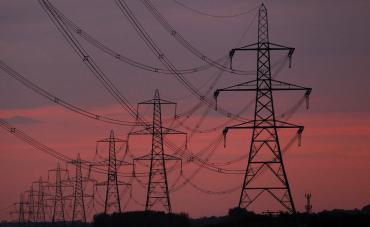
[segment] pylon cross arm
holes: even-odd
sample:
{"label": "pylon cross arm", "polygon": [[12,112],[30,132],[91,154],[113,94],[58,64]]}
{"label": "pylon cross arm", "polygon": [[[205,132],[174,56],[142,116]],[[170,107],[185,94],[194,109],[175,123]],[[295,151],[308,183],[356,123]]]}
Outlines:
{"label": "pylon cross arm", "polygon": [[296,128],[300,130],[300,132],[302,132],[304,128],[304,126],[297,125],[282,121],[278,120],[275,120],[276,124],[277,122],[279,124],[274,125],[272,120],[252,120],[245,122],[231,126],[225,127],[224,130],[224,134],[226,134],[227,133],[229,129],[252,129],[257,128],[261,129],[274,128]]}
{"label": "pylon cross arm", "polygon": [[150,99],[152,100],[142,101],[144,102],[140,102],[136,105],[143,105],[147,104],[152,105],[157,103],[158,101],[159,103],[160,104],[164,104],[164,105],[168,104],[173,105],[177,105],[177,103],[175,102],[170,101],[162,99]]}
{"label": "pylon cross arm", "polygon": [[178,134],[187,135],[187,133],[181,131],[175,130],[170,128],[162,127],[162,134]]}
{"label": "pylon cross arm", "polygon": [[149,126],[151,127],[146,127],[143,129],[137,131],[131,132],[127,135],[129,136],[136,135],[152,135],[153,131],[153,126]]}
{"label": "pylon cross arm", "polygon": [[[133,159],[136,161],[141,160],[152,160],[153,158],[151,154],[149,154],[147,155],[141,156]],[[166,160],[182,160],[181,158],[174,156],[166,154],[163,154],[163,158]],[[162,157],[161,158],[162,160]]]}
{"label": "pylon cross arm", "polygon": [[[231,58],[235,53],[237,51],[256,50],[287,50],[289,51],[289,55],[292,55],[295,49],[295,48],[277,44],[269,42],[265,42],[261,43],[255,43],[251,44],[238,48],[233,48],[230,52],[229,54]],[[269,48],[264,47],[260,47],[258,46],[262,44],[264,45],[262,46],[266,46]]]}
{"label": "pylon cross arm", "polygon": [[257,80],[253,80],[251,81],[245,82],[228,87],[220,89],[215,90],[214,95],[215,98],[217,98],[220,92],[233,91],[245,91],[249,90],[253,91],[257,90],[255,88],[257,85]]}
{"label": "pylon cross arm", "polygon": [[289,67],[291,67],[291,59],[294,52],[295,48],[272,43],[268,42],[265,42],[261,43],[255,43],[251,44],[238,48],[234,48],[229,52],[230,62],[230,68],[232,68],[232,61],[236,51],[264,51],[277,50],[281,50],[288,51],[288,56],[290,60],[289,63]]}
{"label": "pylon cross arm", "polygon": [[304,126],[297,125],[282,121],[278,120],[273,121],[265,120],[249,120],[251,121],[244,122],[236,125],[225,127],[223,131],[224,139],[224,146],[226,146],[226,140],[227,134],[230,129],[281,129],[291,129],[295,128],[298,129],[297,133],[299,142],[298,143],[300,147],[301,141],[301,135],[304,129]]}
{"label": "pylon cross arm", "polygon": [[253,80],[251,81],[245,82],[228,87],[220,89],[215,90],[214,95],[215,98],[217,98],[220,92],[241,91],[264,91],[262,90],[269,91],[271,90],[276,91],[289,91],[289,90],[293,91],[302,90],[306,91],[306,96],[307,96],[311,93],[312,89],[313,88],[309,88],[298,85],[292,84],[277,80],[271,79],[271,86],[269,86],[265,88],[258,88],[257,84],[257,80]]}
{"label": "pylon cross arm", "polygon": [[98,140],[97,143],[105,143],[114,142],[118,142],[127,143],[127,140],[124,140],[116,138],[105,138],[107,139]]}

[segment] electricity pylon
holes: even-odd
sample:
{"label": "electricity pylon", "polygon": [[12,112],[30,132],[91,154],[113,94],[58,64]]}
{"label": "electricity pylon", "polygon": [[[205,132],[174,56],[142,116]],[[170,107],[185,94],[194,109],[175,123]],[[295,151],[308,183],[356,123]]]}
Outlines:
{"label": "electricity pylon", "polygon": [[310,214],[312,211],[311,196],[312,196],[311,193],[307,193],[305,194],[306,202],[305,209],[307,214]]}
{"label": "electricity pylon", "polygon": [[13,214],[17,214],[18,216],[18,225],[21,226],[24,224],[25,224],[26,219],[25,218],[25,205],[27,204],[24,199],[24,195],[23,192],[20,196],[19,202],[14,204],[14,205],[18,205],[18,211],[12,212],[10,213]]}
{"label": "electricity pylon", "polygon": [[30,189],[24,192],[29,195],[28,196],[27,208],[28,222],[34,222],[35,220],[35,203],[34,198],[35,196],[33,186],[31,185]]}
{"label": "electricity pylon", "polygon": [[85,198],[93,198],[93,196],[89,195],[84,192],[84,182],[90,181],[90,179],[83,177],[82,170],[82,164],[85,163],[89,163],[89,162],[81,160],[80,155],[81,154],[78,154],[76,159],[69,162],[75,166],[75,174],[74,179],[72,178],[71,180],[74,180],[73,193],[73,204],[72,219],[72,223],[75,223],[77,221],[82,221],[85,225],[87,221],[86,217]]}
{"label": "electricity pylon", "polygon": [[[122,213],[120,199],[119,185],[124,185],[129,186],[131,185],[126,183],[118,180],[118,176],[117,172],[119,167],[123,165],[129,165],[131,164],[122,160],[117,160],[116,153],[116,143],[122,143],[126,144],[126,150],[127,148],[127,141],[116,138],[113,131],[111,129],[109,138],[104,139],[97,141],[97,148],[100,143],[108,143],[109,149],[108,160],[104,160],[91,165],[98,166],[105,166],[108,168],[107,175],[107,181],[101,182],[96,183],[96,186],[106,186],[106,190],[104,212],[105,214],[115,212]],[[98,153],[98,148],[97,151]]]}
{"label": "electricity pylon", "polygon": [[175,105],[175,117],[176,115],[176,103],[161,99],[159,93],[158,88],[155,91],[154,99],[149,100],[144,102],[138,103],[138,117],[139,115],[139,105],[153,105],[153,112],[152,125],[147,125],[144,129],[134,132],[129,133],[129,136],[136,135],[152,135],[152,146],[150,154],[135,158],[134,161],[150,161],[150,166],[148,183],[147,188],[147,195],[145,209],[146,211],[150,210],[154,210],[157,204],[161,204],[166,212],[171,213],[172,211],[170,199],[170,195],[168,187],[168,183],[166,167],[166,161],[173,160],[182,162],[181,158],[176,157],[171,155],[165,154],[164,149],[163,138],[165,134],[175,134],[179,135],[181,134],[186,136],[186,133],[168,128],[162,126],[162,116],[161,105]]}
{"label": "electricity pylon", "polygon": [[63,188],[70,187],[72,186],[69,183],[69,179],[62,179],[62,172],[64,172],[68,177],[68,171],[66,168],[64,169],[61,168],[59,163],[58,162],[56,169],[53,169],[49,170],[49,174],[51,172],[55,172],[55,183],[50,183],[50,176],[49,179],[49,183],[48,187],[54,187],[55,189],[55,193],[52,198],[53,204],[52,219],[52,223],[59,222],[64,222],[66,221],[65,208],[66,197],[63,192]]}
{"label": "electricity pylon", "polygon": [[[284,165],[281,148],[278,135],[278,129],[297,128],[299,141],[304,127],[293,124],[276,119],[274,107],[273,91],[301,90],[305,91],[306,100],[308,105],[308,97],[312,89],[272,79],[271,70],[270,51],[277,50],[287,50],[290,61],[295,48],[279,45],[269,42],[267,10],[263,3],[259,8],[258,25],[258,42],[253,44],[233,49],[229,52],[231,60],[236,51],[257,51],[257,79],[221,89],[217,89],[214,93],[216,99],[220,92],[245,91],[255,91],[256,95],[254,119],[249,121],[225,128],[224,131],[225,138],[229,129],[252,129],[252,137],[250,146],[249,157],[238,207],[247,208],[252,204],[265,192],[281,204],[284,209],[291,213],[295,213],[296,211],[292,197],[290,188]],[[257,177],[266,169],[270,171],[273,179],[264,182],[256,181]],[[272,183],[275,178],[278,182]]]}
{"label": "electricity pylon", "polygon": [[36,207],[35,222],[45,222],[46,220],[46,206],[47,208],[46,199],[47,194],[45,191],[45,186],[47,186],[48,182],[42,180],[42,177],[40,177],[38,181],[33,182],[33,184],[36,184],[38,189],[38,191],[36,191],[37,198]]}

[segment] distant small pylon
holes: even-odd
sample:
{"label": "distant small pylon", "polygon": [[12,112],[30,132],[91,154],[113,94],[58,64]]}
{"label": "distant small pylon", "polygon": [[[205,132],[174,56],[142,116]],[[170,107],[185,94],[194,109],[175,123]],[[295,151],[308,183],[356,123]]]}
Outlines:
{"label": "distant small pylon", "polygon": [[92,198],[94,197],[91,195],[87,195],[84,191],[85,182],[89,181],[89,179],[85,177],[83,177],[82,170],[82,165],[83,163],[87,163],[87,161],[85,161],[81,160],[80,155],[81,154],[77,154],[77,159],[68,162],[76,166],[75,167],[74,185],[73,192],[73,206],[72,219],[72,223],[79,221],[84,222],[82,223],[86,224],[86,214],[85,199],[89,197]]}
{"label": "distant small pylon", "polygon": [[311,193],[307,193],[305,194],[306,202],[305,209],[307,214],[310,214],[312,212],[311,197],[312,196]]}
{"label": "distant small pylon", "polygon": [[27,211],[28,217],[28,222],[34,222],[35,220],[35,205],[34,196],[35,196],[33,187],[31,184],[30,190],[26,191],[26,193],[28,193]]}
{"label": "distant small pylon", "polygon": [[20,200],[18,204],[19,208],[18,213],[18,224],[20,225],[24,223],[25,223],[25,211],[24,206],[25,204],[23,192],[20,196]]}
{"label": "distant small pylon", "polygon": [[36,183],[38,187],[38,191],[36,191],[37,199],[37,201],[35,205],[36,209],[35,216],[35,222],[41,222],[41,223],[46,221],[46,206],[47,208],[46,199],[47,194],[46,196],[45,186],[47,186],[48,182],[43,180],[41,176],[38,181],[33,182],[35,185]]}
{"label": "distant small pylon", "polygon": [[55,193],[52,198],[53,202],[52,221],[52,223],[59,222],[64,222],[66,221],[65,212],[65,204],[66,198],[63,194],[63,188],[68,187],[70,187],[70,185],[66,185],[65,182],[66,180],[62,178],[62,172],[64,172],[68,177],[68,171],[67,169],[63,169],[60,167],[60,163],[58,163],[56,169],[49,170],[49,172],[55,172],[55,183],[53,184],[49,182],[48,188],[49,187],[55,187]]}

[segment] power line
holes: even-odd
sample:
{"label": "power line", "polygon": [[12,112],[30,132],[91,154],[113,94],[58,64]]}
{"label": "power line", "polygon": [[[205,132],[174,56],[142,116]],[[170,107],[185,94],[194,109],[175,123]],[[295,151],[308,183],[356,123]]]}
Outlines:
{"label": "power line", "polygon": [[29,80],[13,69],[4,62],[0,60],[0,68],[10,77],[16,80],[22,84],[36,93],[56,104],[66,109],[83,116],[91,119],[117,125],[128,126],[136,125],[136,122],[134,122],[119,120],[102,115],[93,113],[72,104],[59,97],[57,97],[52,94]]}
{"label": "power line", "polygon": [[[223,66],[217,62],[211,59],[196,48],[179,33],[165,18],[154,6],[149,0],[140,0],[143,4],[153,16],[171,36],[175,39],[182,45],[201,60],[218,68],[233,74],[248,75],[255,75],[255,71],[250,71],[234,70]],[[118,4],[127,8],[128,10],[128,5],[126,4],[124,0],[115,0]],[[141,26],[136,21],[135,23],[139,26]]]}
{"label": "power line", "polygon": [[39,0],[39,2],[42,7],[57,28],[75,52],[92,73],[120,105],[135,119],[136,117],[135,111],[128,101],[114,85],[96,63],[74,36],[63,22],[60,17],[58,13],[49,1],[45,0]]}
{"label": "power line", "polygon": [[[163,68],[156,67],[144,64],[132,59],[127,57],[120,53],[110,48],[106,45],[98,40],[82,29],[60,11],[55,8],[65,24],[73,30],[78,35],[96,48],[116,59],[123,62],[140,69],[156,73],[167,74],[172,74],[172,71],[167,69]],[[186,69],[178,69],[178,73],[179,72],[183,74],[188,74],[200,72],[208,69],[212,67],[211,63],[195,67]],[[222,61],[228,57],[224,56],[216,60],[216,62]]]}
{"label": "power line", "polygon": [[[9,133],[13,135],[24,142],[27,143],[36,149],[66,163],[72,161],[73,159],[67,156],[62,153],[58,152],[51,148],[34,139],[21,130],[15,127],[9,123],[5,120],[0,118],[0,127]],[[85,169],[87,169],[99,174],[105,174],[108,173],[104,170],[95,166],[88,165],[85,163],[81,166]],[[119,173],[119,175],[126,176],[131,176],[131,172],[130,174]]]}
{"label": "power line", "polygon": [[219,18],[228,19],[237,17],[241,16],[246,15],[254,11],[258,8],[258,6],[248,10],[241,12],[233,14],[227,15],[218,15],[202,11],[193,7],[191,7],[182,2],[181,2],[177,0],[171,0],[175,3],[184,8],[200,15],[206,16],[214,18]]}
{"label": "power line", "polygon": [[[188,89],[190,93],[196,97],[201,101],[212,109],[216,109],[214,100],[207,97],[202,94],[192,83],[182,76],[182,74],[178,72],[176,68],[163,52],[161,50],[154,41],[149,35],[137,19],[124,0],[115,0],[116,4],[123,14],[129,21],[142,40],[143,40],[149,49],[155,54],[158,59],[167,69],[171,70],[176,78],[184,87]],[[229,112],[222,108],[218,108],[217,111],[227,117],[232,118],[239,118],[233,114],[234,113]],[[228,69],[221,65],[218,65],[223,69]]]}

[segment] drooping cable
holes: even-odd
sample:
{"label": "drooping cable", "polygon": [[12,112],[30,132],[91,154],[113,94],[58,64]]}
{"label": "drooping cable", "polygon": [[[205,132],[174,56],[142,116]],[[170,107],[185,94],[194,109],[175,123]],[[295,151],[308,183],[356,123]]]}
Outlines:
{"label": "drooping cable", "polygon": [[[149,0],[140,0],[143,4],[153,16],[162,26],[168,33],[182,45],[192,53],[203,61],[213,65],[213,66],[234,74],[247,75],[255,75],[255,72],[251,71],[234,70],[223,66],[208,57],[196,48],[179,33],[165,18],[154,6]],[[120,4],[126,4],[127,8],[127,4],[123,1],[125,0],[116,0],[116,2],[120,2]],[[256,10],[257,8],[253,9]]]}
{"label": "drooping cable", "polygon": [[254,11],[258,8],[258,6],[249,10],[233,14],[227,15],[218,15],[202,11],[193,7],[191,7],[180,1],[176,0],[171,0],[180,6],[188,10],[198,14],[204,16],[215,18],[229,19],[241,16],[246,15]]}
{"label": "drooping cable", "polygon": [[118,125],[129,126],[136,125],[136,122],[131,122],[127,121],[119,120],[102,115],[98,114],[95,114],[75,105],[71,104],[63,99],[55,96],[49,92],[45,90],[29,80],[2,61],[0,59],[0,69],[4,71],[8,76],[16,80],[28,88],[47,99],[54,103],[63,107],[73,112],[95,120],[101,121],[112,124]]}
{"label": "drooping cable", "polygon": [[161,50],[154,41],[145,30],[128,6],[124,0],[115,0],[116,4],[123,14],[129,21],[140,37],[145,43],[150,50],[156,55],[158,59],[167,69],[172,71],[177,80],[186,88],[188,89],[190,93],[206,104],[210,108],[215,109],[224,116],[238,118],[234,114],[222,108],[216,108],[216,102],[212,99],[203,95],[193,84],[181,75],[176,68],[167,57]]}
{"label": "drooping cable", "polygon": [[113,97],[135,120],[136,114],[135,110],[128,101],[114,85],[86,51],[65,25],[60,18],[60,16],[50,2],[46,0],[39,0],[39,3],[55,25],[60,32],[65,38],[77,55],[81,58],[83,62],[89,69],[93,74]]}

